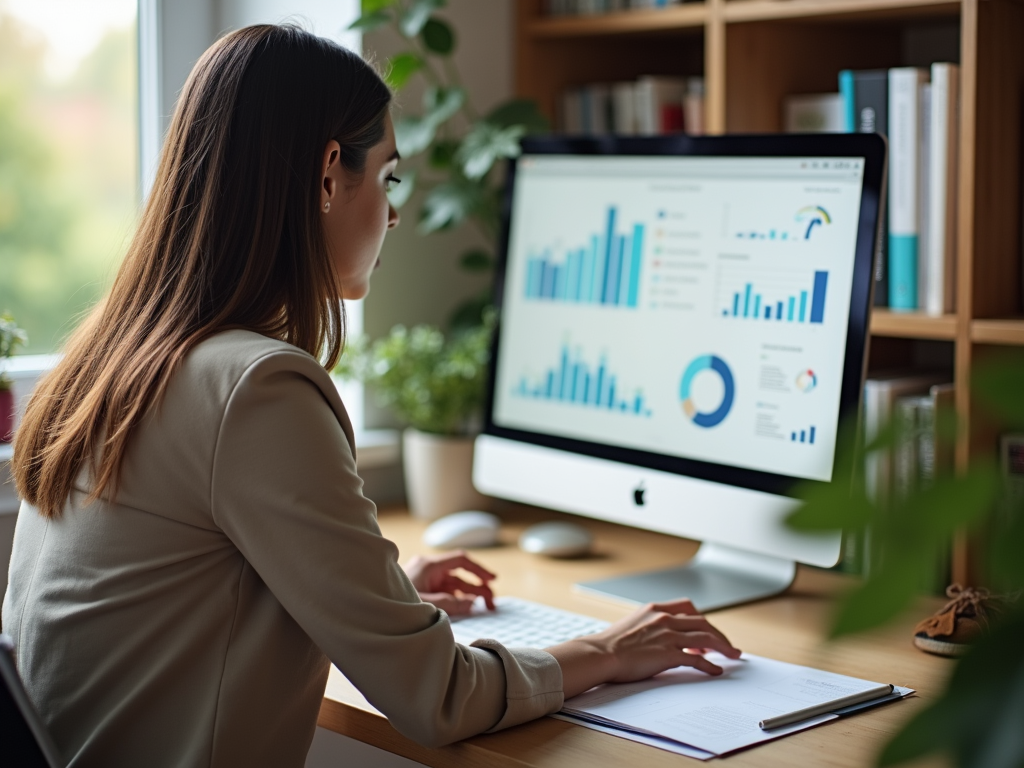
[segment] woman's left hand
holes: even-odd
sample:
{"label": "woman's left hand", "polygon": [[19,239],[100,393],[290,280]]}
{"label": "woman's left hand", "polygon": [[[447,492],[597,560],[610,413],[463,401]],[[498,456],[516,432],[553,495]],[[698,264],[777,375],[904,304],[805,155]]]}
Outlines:
{"label": "woman's left hand", "polygon": [[[493,593],[488,583],[497,577],[471,559],[462,550],[441,555],[416,556],[404,565],[404,570],[424,601],[429,602],[451,615],[467,615],[478,595],[483,597],[488,609],[494,610]],[[455,573],[461,570],[475,577],[479,583],[471,583]]]}

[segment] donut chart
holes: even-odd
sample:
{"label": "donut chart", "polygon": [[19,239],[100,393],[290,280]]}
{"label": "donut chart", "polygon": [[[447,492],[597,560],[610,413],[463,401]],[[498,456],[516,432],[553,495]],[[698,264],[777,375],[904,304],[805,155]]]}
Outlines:
{"label": "donut chart", "polygon": [[[726,418],[733,404],[735,388],[732,372],[723,359],[713,355],[704,355],[694,359],[685,370],[680,387],[680,396],[684,413],[698,426],[708,428],[716,426]],[[722,399],[716,410],[709,412],[699,412],[691,397],[691,386],[696,375],[705,370],[711,370],[717,373],[721,379],[723,386]]]}

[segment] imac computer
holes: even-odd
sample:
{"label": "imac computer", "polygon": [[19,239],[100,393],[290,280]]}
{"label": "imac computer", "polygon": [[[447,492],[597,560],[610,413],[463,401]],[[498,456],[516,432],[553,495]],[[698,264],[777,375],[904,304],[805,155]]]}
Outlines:
{"label": "imac computer", "polygon": [[829,567],[840,558],[840,534],[804,535],[788,529],[783,520],[798,504],[793,495],[798,483],[833,483],[839,424],[856,414],[862,388],[886,162],[885,141],[878,135],[767,136],[527,139],[509,171],[496,290],[499,321],[493,350],[485,425],[475,447],[474,484],[486,494],[702,541],[696,557],[679,568],[581,584],[580,589],[639,603],[689,596],[700,610],[708,610],[782,592],[792,582],[797,562]]}

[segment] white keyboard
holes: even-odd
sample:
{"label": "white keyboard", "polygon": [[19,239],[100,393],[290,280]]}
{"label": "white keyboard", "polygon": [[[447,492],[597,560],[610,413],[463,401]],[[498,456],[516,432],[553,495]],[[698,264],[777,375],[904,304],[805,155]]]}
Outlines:
{"label": "white keyboard", "polygon": [[471,616],[451,618],[453,632],[458,643],[468,644],[477,639],[493,639],[508,647],[522,647],[545,648],[585,635],[601,631],[609,626],[608,622],[554,608],[530,601],[511,597],[500,597],[495,600],[496,611],[486,611],[482,599],[478,599]]}

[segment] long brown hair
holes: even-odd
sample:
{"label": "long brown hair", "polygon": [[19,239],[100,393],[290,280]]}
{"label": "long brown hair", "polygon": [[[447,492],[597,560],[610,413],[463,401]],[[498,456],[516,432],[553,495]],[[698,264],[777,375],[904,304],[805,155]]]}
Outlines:
{"label": "long brown hair", "polygon": [[368,151],[383,139],[391,93],[376,73],[354,53],[293,26],[258,25],[227,34],[204,54],[187,80],[171,123],[152,190],[137,230],[108,295],[69,338],[61,361],[38,386],[15,438],[13,469],[19,495],[46,516],[59,516],[86,461],[91,462],[91,499],[114,493],[129,438],[147,411],[158,403],[173,373],[193,346],[223,329],[244,328],[294,344],[333,368],[345,341],[342,295],[326,244],[319,208],[323,154],[328,140],[338,140],[344,169],[357,176],[364,171]]}

